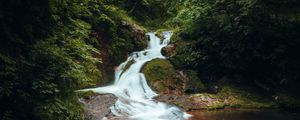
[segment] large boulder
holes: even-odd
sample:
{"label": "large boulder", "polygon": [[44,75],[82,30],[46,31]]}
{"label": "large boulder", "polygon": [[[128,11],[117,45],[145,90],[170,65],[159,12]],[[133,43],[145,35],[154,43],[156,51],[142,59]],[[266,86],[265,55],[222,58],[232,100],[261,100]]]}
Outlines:
{"label": "large boulder", "polygon": [[182,82],[178,77],[176,72],[173,66],[168,60],[162,59],[155,59],[147,63],[143,66],[142,71],[144,73],[147,80],[151,87],[158,92],[162,94],[181,94],[183,90],[182,89]]}

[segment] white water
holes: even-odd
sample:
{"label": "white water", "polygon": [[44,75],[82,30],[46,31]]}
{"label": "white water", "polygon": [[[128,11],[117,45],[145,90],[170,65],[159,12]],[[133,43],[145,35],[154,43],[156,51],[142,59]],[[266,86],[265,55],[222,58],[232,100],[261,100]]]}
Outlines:
{"label": "white water", "polygon": [[[105,87],[101,87],[89,89],[85,89],[84,91],[90,90],[99,93],[103,94],[110,93],[115,95],[118,99],[114,106],[111,107],[111,111],[114,115],[135,120],[182,120],[186,119],[190,116],[177,107],[168,105],[164,103],[153,100],[153,97],[158,96],[148,85],[144,74],[140,72],[143,65],[147,62],[157,58],[166,59],[161,53],[161,49],[166,46],[169,42],[172,34],[172,32],[163,32],[164,37],[163,41],[155,35],[155,33],[147,33],[150,38],[147,49],[142,51],[132,53],[125,62],[124,62],[116,69],[115,74],[115,79],[114,84]],[[134,63],[126,70],[125,69],[126,64],[133,59]]]}

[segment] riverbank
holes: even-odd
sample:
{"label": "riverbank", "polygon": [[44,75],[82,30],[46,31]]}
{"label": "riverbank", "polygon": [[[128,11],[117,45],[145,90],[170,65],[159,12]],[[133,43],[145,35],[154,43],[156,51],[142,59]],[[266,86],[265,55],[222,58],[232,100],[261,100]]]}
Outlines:
{"label": "riverbank", "polygon": [[261,96],[258,94],[253,93],[242,90],[233,86],[223,86],[219,92],[217,93],[205,93],[187,94],[179,96],[166,94],[158,96],[157,98],[159,101],[163,101],[172,104],[176,105],[181,107],[187,111],[196,110],[211,110],[229,108],[234,108],[255,109],[278,109],[279,107],[276,100],[271,98],[269,98],[266,96]]}
{"label": "riverbank", "polygon": [[[161,95],[156,98],[156,100],[169,103],[169,104],[173,104],[182,107],[185,111],[194,116],[190,120],[218,120],[221,118],[224,120],[270,120],[268,119],[277,120],[282,120],[284,117],[284,120],[296,120],[293,118],[299,118],[298,112],[288,111],[279,109],[275,102],[270,103],[266,102],[264,103],[260,103],[252,99],[244,100],[242,103],[242,100],[238,100],[237,96],[231,95],[236,98],[231,100],[233,101],[227,100],[227,103],[226,103],[220,99],[220,96],[206,93],[198,93],[200,94],[186,95],[177,96],[167,95]],[[85,114],[85,120],[98,120],[104,118],[102,117],[107,117],[111,120],[122,119],[114,116],[110,113],[110,108],[115,102],[117,98],[112,95],[108,95],[98,94],[90,92],[85,93],[80,95],[82,96],[80,100],[84,106]],[[192,101],[191,98],[197,98],[198,101]]]}
{"label": "riverbank", "polygon": [[192,111],[188,113],[193,115],[193,117],[188,120],[192,120],[235,120],[295,120],[300,118],[299,113],[300,112],[285,112],[278,110],[273,110],[267,109],[267,110],[247,109],[224,109],[224,110],[204,111]]}

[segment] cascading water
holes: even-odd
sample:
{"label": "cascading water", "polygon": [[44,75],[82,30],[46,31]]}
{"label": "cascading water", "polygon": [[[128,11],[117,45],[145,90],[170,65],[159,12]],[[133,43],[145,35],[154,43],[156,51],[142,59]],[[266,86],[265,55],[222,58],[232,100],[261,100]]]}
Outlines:
{"label": "cascading water", "polygon": [[[82,90],[85,91],[92,91],[103,94],[110,93],[115,95],[118,99],[114,106],[111,107],[111,112],[116,116],[127,118],[135,120],[182,120],[186,119],[191,116],[180,109],[174,106],[168,105],[164,103],[153,100],[153,97],[158,96],[148,85],[144,74],[140,72],[143,65],[147,62],[153,59],[157,58],[166,59],[161,53],[161,49],[166,46],[167,46],[169,42],[173,32],[163,32],[162,34],[164,38],[161,43],[161,39],[154,35],[156,34],[152,32],[147,34],[150,38],[147,49],[139,52],[134,52],[129,56],[127,60],[118,67],[115,72],[115,80],[114,84],[105,87],[101,87]],[[125,65],[132,60],[135,62],[127,69],[125,69]]]}

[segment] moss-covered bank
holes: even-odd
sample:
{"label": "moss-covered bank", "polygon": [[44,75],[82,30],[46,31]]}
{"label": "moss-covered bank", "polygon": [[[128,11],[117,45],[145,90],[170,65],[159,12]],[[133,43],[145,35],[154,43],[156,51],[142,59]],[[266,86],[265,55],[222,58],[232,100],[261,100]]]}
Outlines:
{"label": "moss-covered bank", "polygon": [[228,108],[237,109],[242,109],[240,108],[247,109],[275,109],[279,108],[278,104],[277,104],[276,100],[268,98],[264,96],[260,96],[254,93],[249,93],[246,91],[236,87],[232,86],[224,86],[219,92],[215,94],[211,93],[205,93],[205,92],[194,94],[190,94],[182,96],[175,97],[169,96],[166,100],[165,96],[161,96],[157,99],[165,101],[169,103],[177,105],[181,107],[186,110],[211,110]]}

